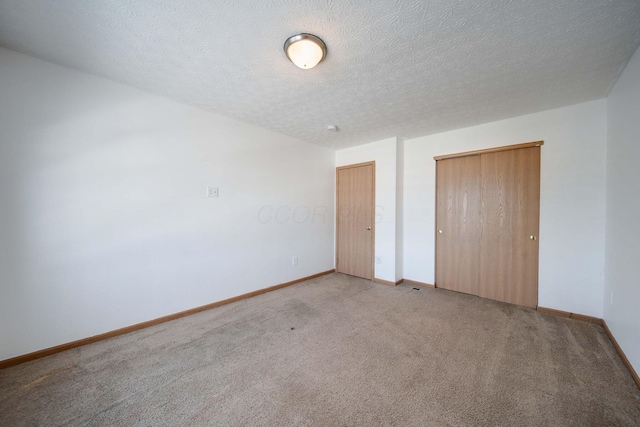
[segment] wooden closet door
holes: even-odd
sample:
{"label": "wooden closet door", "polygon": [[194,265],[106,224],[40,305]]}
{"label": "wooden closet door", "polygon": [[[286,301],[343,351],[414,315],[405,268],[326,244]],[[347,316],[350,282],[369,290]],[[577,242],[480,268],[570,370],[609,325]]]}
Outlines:
{"label": "wooden closet door", "polygon": [[437,161],[436,182],[436,287],[478,295],[480,231],[480,156],[476,155]]}
{"label": "wooden closet door", "polygon": [[481,154],[482,193],[482,229],[480,253],[480,279],[478,296],[529,307],[537,307],[538,285],[538,246],[540,179],[540,147],[527,148]]}
{"label": "wooden closet door", "polygon": [[336,271],[342,273],[373,280],[374,228],[375,193],[375,162],[337,168],[337,198]]}

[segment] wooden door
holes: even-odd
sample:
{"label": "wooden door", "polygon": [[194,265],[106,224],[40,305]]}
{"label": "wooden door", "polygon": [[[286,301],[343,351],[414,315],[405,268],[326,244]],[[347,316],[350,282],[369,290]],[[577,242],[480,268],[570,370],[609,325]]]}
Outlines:
{"label": "wooden door", "polygon": [[540,146],[481,154],[482,196],[482,230],[480,252],[480,269],[479,296],[529,307],[537,307],[538,285],[538,249],[540,174]]}
{"label": "wooden door", "polygon": [[480,246],[480,156],[475,155],[437,161],[436,181],[436,287],[478,295],[479,265],[478,250]]}
{"label": "wooden door", "polygon": [[375,162],[365,163],[337,168],[337,202],[336,271],[338,272],[373,280],[374,242],[374,218],[375,202],[374,198],[375,184]]}

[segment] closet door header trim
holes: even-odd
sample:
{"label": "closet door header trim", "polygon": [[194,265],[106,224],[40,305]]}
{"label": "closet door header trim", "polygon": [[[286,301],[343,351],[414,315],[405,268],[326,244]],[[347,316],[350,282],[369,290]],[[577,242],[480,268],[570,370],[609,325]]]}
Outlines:
{"label": "closet door header trim", "polygon": [[458,153],[438,156],[433,156],[435,161],[461,157],[471,156],[502,151],[521,149],[532,147],[541,146],[544,144],[544,141],[534,141],[536,142],[531,142],[512,145],[492,148],[480,150]]}

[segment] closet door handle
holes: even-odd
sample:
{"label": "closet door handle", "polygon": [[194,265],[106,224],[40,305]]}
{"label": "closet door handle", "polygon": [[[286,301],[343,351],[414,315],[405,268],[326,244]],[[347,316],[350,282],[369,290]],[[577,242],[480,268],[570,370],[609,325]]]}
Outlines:
{"label": "closet door handle", "polygon": [[440,234],[444,233],[443,232],[443,230],[439,229],[438,232]]}
{"label": "closet door handle", "polygon": [[537,240],[537,237],[533,235],[531,235],[530,238],[530,240],[534,240],[533,241]]}

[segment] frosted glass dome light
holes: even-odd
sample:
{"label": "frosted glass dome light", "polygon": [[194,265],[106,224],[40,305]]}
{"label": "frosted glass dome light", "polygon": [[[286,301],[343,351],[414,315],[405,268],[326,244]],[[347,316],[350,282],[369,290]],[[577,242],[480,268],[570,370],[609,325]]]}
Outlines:
{"label": "frosted glass dome light", "polygon": [[322,40],[316,36],[309,34],[303,33],[291,37],[287,39],[284,45],[284,50],[288,58],[298,67],[302,69],[309,69],[315,67],[326,55],[326,46]]}

